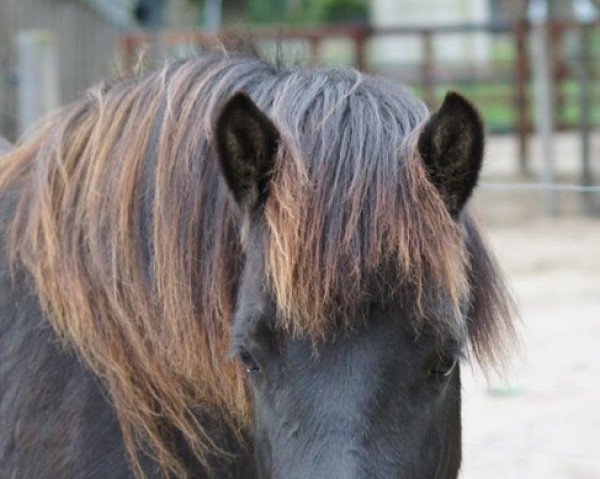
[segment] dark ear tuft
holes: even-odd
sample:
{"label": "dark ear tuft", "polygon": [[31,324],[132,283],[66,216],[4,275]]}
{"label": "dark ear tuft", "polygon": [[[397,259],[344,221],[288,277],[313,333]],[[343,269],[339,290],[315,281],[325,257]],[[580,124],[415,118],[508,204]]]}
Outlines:
{"label": "dark ear tuft", "polygon": [[425,164],[431,180],[438,189],[453,216],[457,216],[470,196],[477,182],[482,163],[484,146],[484,131],[483,124],[475,108],[463,96],[450,91],[446,96],[441,108],[431,116],[420,135],[418,145],[419,150]]}
{"label": "dark ear tuft", "polygon": [[275,157],[279,140],[279,134],[275,126],[245,93],[239,92],[229,99],[223,108],[216,122],[216,132],[217,148],[222,171],[228,185],[236,200],[241,206],[252,209],[259,205],[265,199],[268,192],[268,184],[274,165]]}

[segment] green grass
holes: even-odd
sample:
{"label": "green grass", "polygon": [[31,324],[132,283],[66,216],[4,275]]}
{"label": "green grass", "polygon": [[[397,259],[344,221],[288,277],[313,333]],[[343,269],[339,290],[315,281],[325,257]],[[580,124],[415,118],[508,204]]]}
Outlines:
{"label": "green grass", "polygon": [[[515,128],[517,114],[514,97],[514,87],[508,83],[473,83],[446,83],[435,86],[435,106],[439,105],[448,90],[455,90],[466,96],[478,107],[490,131],[509,131]],[[558,86],[559,91],[562,95],[562,104],[556,104],[554,108],[555,114],[555,120],[557,124],[569,128],[576,128],[580,122],[580,85],[574,80],[569,80]],[[591,124],[596,127],[600,126],[600,81],[596,80],[593,84],[592,95]],[[533,89],[530,83],[528,87],[529,106],[528,113],[529,120],[533,123],[535,119]],[[425,91],[421,86],[413,85],[413,90],[420,98],[425,98]]]}

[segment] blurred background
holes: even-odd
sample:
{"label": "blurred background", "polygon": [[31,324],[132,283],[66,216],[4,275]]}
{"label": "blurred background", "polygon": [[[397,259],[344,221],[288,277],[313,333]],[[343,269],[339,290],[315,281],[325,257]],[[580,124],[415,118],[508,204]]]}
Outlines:
{"label": "blurred background", "polygon": [[458,90],[479,107],[489,130],[484,174],[473,205],[484,224],[512,285],[521,313],[521,345],[503,375],[486,378],[476,367],[467,365],[464,377],[464,479],[600,479],[600,0],[0,0],[0,134],[14,141],[42,115],[72,100],[98,81],[127,73],[140,66],[200,53],[219,31],[250,32],[266,54],[274,54],[278,43],[288,59],[327,66],[347,66],[400,80],[435,109],[448,89]]}

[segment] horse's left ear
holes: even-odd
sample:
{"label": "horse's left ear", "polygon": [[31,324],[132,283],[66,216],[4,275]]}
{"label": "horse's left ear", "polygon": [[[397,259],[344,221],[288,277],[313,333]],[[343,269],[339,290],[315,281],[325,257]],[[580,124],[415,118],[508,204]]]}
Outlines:
{"label": "horse's left ear", "polygon": [[446,96],[442,105],[438,111],[434,113],[424,127],[419,138],[418,147],[431,180],[442,196],[451,214],[456,217],[460,212],[469,198],[477,182],[483,159],[484,141],[484,130],[482,121],[477,111],[467,100],[457,93],[450,92]]}
{"label": "horse's left ear", "polygon": [[240,206],[251,209],[256,208],[266,197],[268,190],[268,184],[273,170],[279,139],[279,132],[270,120],[245,93],[239,92],[229,99],[223,108],[216,122],[216,136],[217,148],[222,171],[226,181],[233,195]]}

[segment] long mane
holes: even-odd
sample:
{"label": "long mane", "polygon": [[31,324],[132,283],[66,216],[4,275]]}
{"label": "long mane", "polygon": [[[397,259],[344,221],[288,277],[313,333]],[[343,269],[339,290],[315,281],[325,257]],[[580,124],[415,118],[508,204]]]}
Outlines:
{"label": "long mane", "polygon": [[[497,355],[499,341],[510,328],[510,303],[495,265],[469,215],[454,223],[427,177],[415,146],[415,133],[428,116],[425,106],[398,85],[350,71],[281,68],[255,56],[226,51],[172,64],[143,76],[93,88],[82,98],[54,115],[35,137],[12,150],[0,164],[0,188],[21,191],[11,230],[11,248],[14,268],[26,267],[55,332],[103,379],[116,410],[135,473],[143,476],[138,456],[141,450],[155,457],[165,474],[185,477],[185,469],[173,446],[172,431],[182,437],[202,464],[218,449],[200,417],[205,414],[226,422],[242,439],[249,426],[248,402],[243,373],[228,359],[229,331],[237,280],[243,260],[237,213],[219,173],[213,145],[213,122],[224,101],[238,90],[247,91],[283,133],[278,166],[265,210],[268,233],[265,255],[270,283],[279,307],[280,326],[296,334],[327,335],[331,312],[348,316],[370,296],[369,279],[389,260],[416,295],[415,309],[431,322],[426,305],[440,297],[450,298],[455,308],[440,322],[452,331],[467,327],[475,354],[484,361]],[[462,318],[466,300],[472,313],[467,325]]]}

